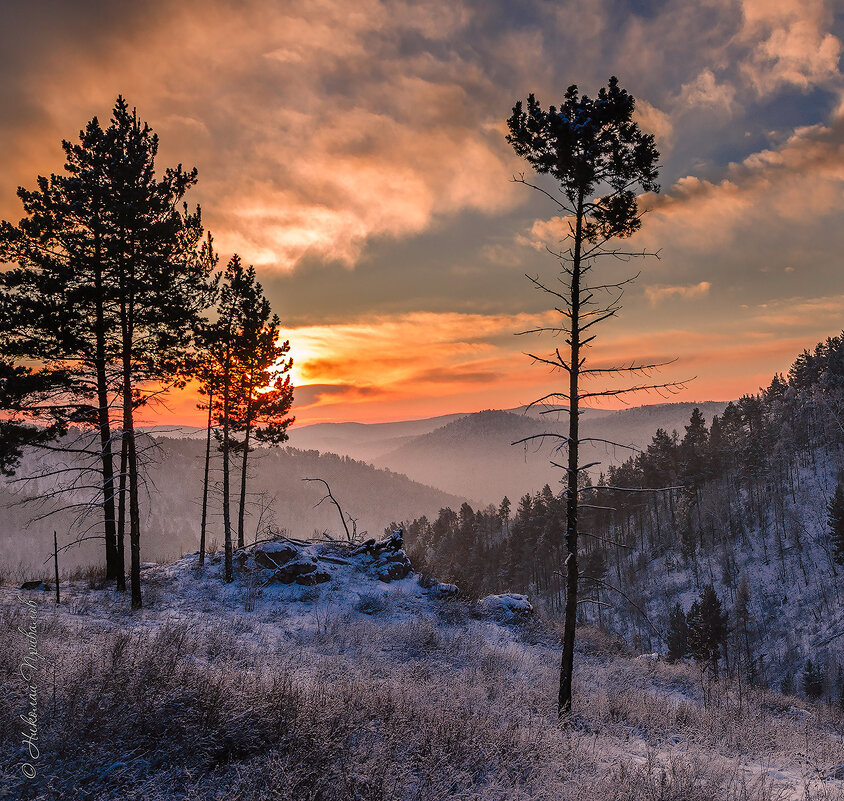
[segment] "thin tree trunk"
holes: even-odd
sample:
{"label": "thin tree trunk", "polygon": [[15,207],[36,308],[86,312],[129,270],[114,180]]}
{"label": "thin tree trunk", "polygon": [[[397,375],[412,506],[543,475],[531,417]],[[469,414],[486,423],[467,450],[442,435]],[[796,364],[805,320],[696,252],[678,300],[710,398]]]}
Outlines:
{"label": "thin tree trunk", "polygon": [[207,504],[209,481],[210,458],[212,425],[212,416],[214,392],[213,379],[209,390],[207,431],[204,473],[200,544],[199,565],[204,565],[205,560],[206,538],[207,510]]}
{"label": "thin tree trunk", "polygon": [[121,433],[121,451],[119,485],[117,535],[117,559],[118,563],[117,584],[117,589],[122,592],[126,592],[125,557],[124,539],[125,531],[126,499],[126,480],[128,456],[128,442],[125,436]]}
{"label": "thin tree trunk", "polygon": [[131,603],[132,609],[140,609],[142,605],[140,577],[140,520],[138,496],[138,471],[134,424],[134,412],[132,394],[132,328],[131,319],[133,311],[131,296],[128,302],[122,301],[123,366],[123,434],[126,445],[128,476],[130,540],[130,571]]}
{"label": "thin tree trunk", "polygon": [[[138,470],[134,423],[134,406],[132,392],[133,382],[132,366],[134,326],[134,282],[135,278],[134,251],[134,242],[130,249],[129,276],[125,273],[126,263],[122,262],[120,289],[120,305],[122,361],[123,439],[125,443],[127,460],[124,475],[128,475],[130,553],[130,576],[131,608],[138,609],[142,608],[142,599],[140,577],[140,520],[138,496]],[[121,231],[121,241],[125,243],[125,232]]]}
{"label": "thin tree trunk", "polygon": [[577,611],[578,574],[577,545],[579,412],[578,382],[580,366],[579,312],[580,302],[580,265],[584,198],[581,191],[578,201],[571,283],[571,320],[569,374],[570,378],[569,397],[569,427],[567,493],[567,517],[566,542],[568,553],[566,560],[566,590],[565,623],[559,685],[558,714],[562,715],[571,712],[574,648]]}
{"label": "thin tree trunk", "polygon": [[232,539],[230,509],[230,485],[229,423],[230,383],[230,372],[231,366],[230,345],[227,343],[225,360],[223,398],[223,511],[225,546],[225,581],[230,583],[233,579],[232,548]]}
{"label": "thin tree trunk", "polygon": [[[104,316],[102,262],[100,234],[98,228],[95,234],[94,259],[95,303],[95,353],[94,357],[97,389],[97,414],[100,439],[103,485],[103,500],[106,570],[106,580],[118,579],[115,516],[113,462],[109,413],[108,387],[106,371],[105,321]],[[98,225],[98,216],[94,224]]]}
{"label": "thin tree trunk", "polygon": [[249,450],[249,443],[252,424],[252,401],[251,397],[252,391],[252,383],[250,378],[250,383],[248,388],[249,396],[247,402],[246,419],[246,423],[243,446],[243,453],[241,474],[240,495],[238,523],[238,547],[243,549],[245,542],[244,535],[247,471],[247,462]]}

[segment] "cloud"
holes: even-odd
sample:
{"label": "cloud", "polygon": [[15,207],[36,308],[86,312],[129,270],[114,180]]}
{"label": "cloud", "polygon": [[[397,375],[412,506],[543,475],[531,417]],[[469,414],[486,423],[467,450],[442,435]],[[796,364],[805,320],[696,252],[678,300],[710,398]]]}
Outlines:
{"label": "cloud", "polygon": [[671,116],[646,100],[637,98],[634,115],[634,119],[645,132],[653,134],[660,149],[663,154],[670,149],[673,144],[675,131]]}
{"label": "cloud", "polygon": [[296,409],[312,406],[328,401],[336,402],[340,401],[353,402],[363,400],[369,400],[375,397],[382,397],[388,394],[384,389],[378,387],[337,384],[310,384],[310,385],[295,386],[294,393]]}
{"label": "cloud", "polygon": [[675,298],[686,300],[698,298],[707,295],[711,287],[710,283],[706,281],[701,281],[700,283],[686,286],[678,285],[677,286],[655,285],[649,286],[645,288],[645,294],[651,305],[655,306],[664,301]]}
{"label": "cloud", "polygon": [[752,153],[740,162],[729,164],[722,180],[714,181],[689,175],[679,180],[664,195],[646,195],[642,205],[651,211],[646,221],[647,237],[658,241],[665,236],[702,251],[731,242],[737,237],[764,230],[777,236],[795,233],[797,229],[779,227],[785,224],[807,225],[820,224],[821,220],[840,217],[844,210],[844,118],[839,114],[828,124],[817,124],[796,129],[780,146]]}
{"label": "cloud", "polygon": [[828,30],[834,20],[834,5],[823,0],[743,0],[743,26],[736,39],[750,46],[750,54],[741,66],[741,70],[759,94],[768,94],[784,84],[806,89],[827,82],[839,76],[838,65],[842,47],[839,39]]}
{"label": "cloud", "polygon": [[[179,160],[199,166],[200,181],[193,198],[203,202],[206,217],[222,252],[241,251],[246,260],[266,269],[290,270],[308,256],[354,265],[371,238],[416,235],[449,215],[469,210],[485,214],[500,214],[521,200],[508,180],[515,159],[495,125],[503,115],[500,109],[482,106],[482,97],[494,88],[478,64],[467,63],[452,47],[439,45],[460,35],[472,16],[463,4],[377,2],[351,3],[308,0],[295,6],[246,0],[234,14],[229,3],[188,1],[180,4],[159,1],[145,25],[96,32],[103,45],[94,51],[79,49],[60,66],[54,53],[32,60],[18,80],[37,87],[37,103],[47,114],[49,125],[36,115],[39,147],[17,166],[21,183],[31,184],[35,173],[57,168],[58,138],[68,137],[96,112],[105,117],[120,90],[162,136],[162,164]],[[27,124],[18,141],[29,142],[34,132]],[[179,48],[171,46],[178,31]]]}
{"label": "cloud", "polygon": [[728,115],[732,113],[736,91],[735,87],[728,83],[719,83],[711,69],[707,68],[698,74],[694,81],[682,85],[677,101],[684,108],[705,108],[716,109]]}

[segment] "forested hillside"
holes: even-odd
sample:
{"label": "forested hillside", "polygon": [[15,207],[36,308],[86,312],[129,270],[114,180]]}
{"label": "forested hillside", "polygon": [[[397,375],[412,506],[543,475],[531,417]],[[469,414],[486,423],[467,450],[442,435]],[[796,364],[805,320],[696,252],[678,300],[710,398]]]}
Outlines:
{"label": "forested hillside", "polygon": [[[833,337],[797,357],[787,376],[775,375],[766,389],[730,404],[708,424],[697,410],[680,432],[658,429],[645,449],[602,475],[594,489],[583,492],[580,618],[621,634],[645,652],[672,650],[672,656],[699,655],[700,661],[749,678],[803,691],[813,672],[829,698],[842,692],[844,625],[841,592],[844,581],[844,495],[840,494],[837,528],[829,522],[829,506],[844,473],[844,336]],[[564,503],[548,485],[540,491],[477,511],[468,506],[442,510],[436,520],[417,519],[407,528],[415,561],[440,577],[457,581],[469,594],[524,590],[558,611],[562,603]],[[719,616],[727,623],[720,631]]]}
{"label": "forested hillside", "polygon": [[[460,499],[386,471],[340,456],[290,448],[260,448],[253,452],[246,524],[247,542],[266,534],[266,529],[285,531],[292,537],[308,538],[328,532],[336,537],[345,537],[336,508],[327,502],[315,507],[325,494],[322,484],[302,482],[303,477],[319,477],[328,481],[344,512],[356,519],[359,535],[366,531],[378,533],[394,516],[412,518],[447,505],[459,505]],[[89,529],[97,521],[94,491],[85,488],[83,460],[74,461],[65,455],[60,462],[53,453],[28,453],[17,477],[40,475],[45,477],[29,481],[5,478],[0,486],[0,559],[6,571],[28,577],[48,570],[41,564],[52,550],[53,529],[58,530],[60,546],[97,532]],[[170,559],[197,550],[205,445],[201,440],[142,437],[142,458],[146,465],[145,492],[141,492],[141,511],[144,523],[143,557],[148,561]],[[212,457],[211,492],[208,542],[220,548],[223,538],[219,491],[219,453]],[[75,567],[98,563],[102,540],[98,536],[64,552],[63,567]],[[78,469],[55,476],[55,471],[72,465]],[[34,519],[46,513],[64,509],[41,520]],[[58,485],[65,486],[68,491],[54,494]]]}

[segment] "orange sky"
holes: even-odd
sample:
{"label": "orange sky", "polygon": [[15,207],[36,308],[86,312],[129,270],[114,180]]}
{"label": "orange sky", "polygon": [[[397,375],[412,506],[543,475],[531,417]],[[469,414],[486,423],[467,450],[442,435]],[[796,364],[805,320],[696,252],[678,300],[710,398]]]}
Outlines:
{"label": "orange sky", "polygon": [[[624,310],[600,332],[592,356],[603,364],[678,358],[657,380],[695,379],[674,400],[731,399],[767,384],[773,372],[786,370],[797,352],[844,327],[844,224],[844,80],[840,71],[842,19],[825,0],[715,0],[658,4],[614,0],[509,3],[502,1],[305,0],[294,3],[151,0],[140,5],[52,2],[4,5],[5,24],[0,34],[0,138],[0,218],[16,220],[20,212],[14,189],[61,167],[60,139],[73,137],[92,115],[106,118],[117,94],[122,92],[161,137],[160,164],[197,165],[200,179],[193,195],[224,259],[235,251],[255,266],[292,345],[298,423],[332,420],[380,421],[521,405],[556,388],[561,378],[530,362],[522,351],[543,352],[552,342],[515,337],[517,332],[549,320],[547,299],[532,290],[524,272],[553,279],[555,264],[544,248],[558,243],[562,222],[542,199],[509,179],[524,168],[504,140],[505,121],[515,100],[534,90],[544,106],[557,101],[571,82],[591,94],[613,73],[637,97],[639,124],[655,134],[662,156],[662,194],[642,199],[649,212],[631,247],[660,251],[660,260],[605,266],[610,279],[643,271],[624,297]],[[193,395],[172,395],[157,422],[201,423]],[[641,396],[632,403],[660,402],[659,396]]]}

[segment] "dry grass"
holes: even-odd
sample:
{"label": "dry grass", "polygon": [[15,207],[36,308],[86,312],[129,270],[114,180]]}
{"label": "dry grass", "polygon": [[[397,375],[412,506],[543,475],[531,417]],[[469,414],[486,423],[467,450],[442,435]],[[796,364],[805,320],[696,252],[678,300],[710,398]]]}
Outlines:
{"label": "dry grass", "polygon": [[[0,668],[9,690],[0,697],[0,735],[5,756],[0,779],[10,798],[79,799],[295,799],[305,801],[481,801],[777,801],[779,790],[739,768],[736,757],[779,765],[813,763],[821,770],[842,762],[841,721],[830,712],[811,709],[812,718],[798,720],[771,695],[757,691],[742,697],[740,715],[734,688],[716,688],[702,704],[703,690],[694,669],[653,664],[616,655],[619,645],[598,632],[585,631],[576,687],[579,715],[568,727],[559,727],[551,701],[557,665],[555,650],[544,643],[540,626],[515,638],[492,644],[475,628],[416,619],[399,623],[317,609],[315,631],[285,638],[245,616],[218,622],[204,615],[194,623],[110,629],[44,609],[39,644],[45,656],[39,703],[42,760],[37,780],[26,782],[15,765],[21,750],[17,723],[23,704],[23,689],[16,675],[24,644],[16,628],[24,623],[21,608],[8,606],[0,619],[0,638],[21,647],[0,649]],[[805,784],[807,801],[841,798],[840,788]],[[452,607],[449,617],[468,618]]]}

